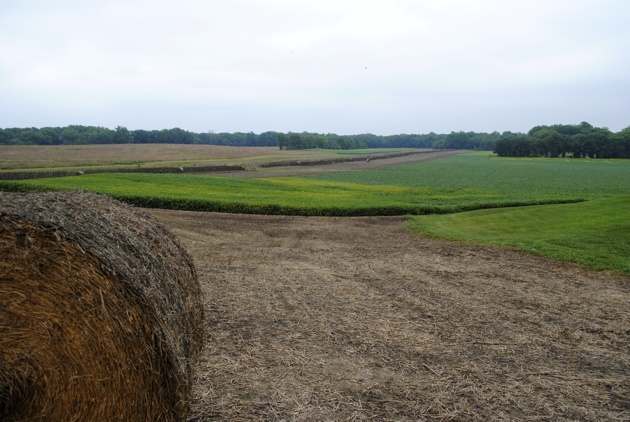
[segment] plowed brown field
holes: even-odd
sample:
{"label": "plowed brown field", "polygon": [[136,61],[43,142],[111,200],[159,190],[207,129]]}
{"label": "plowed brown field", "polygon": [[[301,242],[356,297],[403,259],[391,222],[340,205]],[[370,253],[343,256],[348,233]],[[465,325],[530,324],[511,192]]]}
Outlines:
{"label": "plowed brown field", "polygon": [[194,391],[192,421],[221,420],[329,420],[490,421],[494,420],[597,421],[630,420],[630,279],[603,272],[593,272],[516,252],[439,241],[415,236],[402,226],[402,218],[320,218],[238,215],[151,210],[152,214],[170,226],[193,255],[206,297],[207,340]]}

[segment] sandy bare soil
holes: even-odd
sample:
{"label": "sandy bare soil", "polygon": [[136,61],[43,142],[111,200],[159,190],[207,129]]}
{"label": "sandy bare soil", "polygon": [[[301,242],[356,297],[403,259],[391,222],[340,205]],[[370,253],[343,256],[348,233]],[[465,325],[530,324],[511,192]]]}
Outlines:
{"label": "sandy bare soil", "polygon": [[152,214],[172,228],[193,256],[206,297],[207,343],[196,381],[191,421],[296,420],[521,421],[630,421],[630,279],[586,270],[510,251],[462,245],[413,236],[402,224],[402,218],[321,218],[237,215],[150,210]]}

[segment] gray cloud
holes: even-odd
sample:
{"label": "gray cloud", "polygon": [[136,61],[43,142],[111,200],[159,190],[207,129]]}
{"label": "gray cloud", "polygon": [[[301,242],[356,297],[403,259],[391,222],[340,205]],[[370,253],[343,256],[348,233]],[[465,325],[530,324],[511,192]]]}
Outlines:
{"label": "gray cloud", "polygon": [[378,134],[444,132],[455,130],[494,131],[525,131],[537,124],[589,122],[616,131],[630,125],[630,88],[629,77],[630,3],[620,0],[437,1],[274,0],[156,1],[127,0],[50,2],[29,0],[8,2],[0,14],[0,127],[45,126],[84,124],[112,127],[123,125],[133,129],[158,129],[175,126],[194,131],[308,131],[346,134],[370,132]]}

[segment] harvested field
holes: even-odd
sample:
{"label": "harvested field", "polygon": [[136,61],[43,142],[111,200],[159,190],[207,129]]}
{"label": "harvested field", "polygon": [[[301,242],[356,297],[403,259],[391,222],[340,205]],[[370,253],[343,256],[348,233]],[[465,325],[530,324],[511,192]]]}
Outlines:
{"label": "harvested field", "polygon": [[143,165],[156,166],[177,163],[232,164],[253,161],[266,161],[273,157],[299,157],[308,156],[308,152],[294,151],[280,151],[275,147],[234,147],[210,145],[168,144],[112,144],[98,145],[89,145],[31,146],[20,145],[12,146],[0,145],[0,167],[4,169],[47,168],[96,166]]}
{"label": "harvested field", "polygon": [[203,308],[200,288],[191,258],[168,228],[146,214],[103,196],[85,193],[58,193],[22,194],[0,193],[0,420],[5,421],[181,421],[187,418],[193,378],[193,366],[203,344]]}
{"label": "harvested field", "polygon": [[630,421],[630,278],[594,272],[511,251],[456,244],[412,236],[401,224],[402,218],[315,218],[218,214],[151,210],[152,214],[172,228],[193,256],[206,297],[207,333],[205,350],[194,388],[192,421],[229,420],[274,420],[545,421]]}
{"label": "harvested field", "polygon": [[[6,170],[43,169],[87,169],[97,167],[115,168],[126,167],[164,167],[220,165],[254,165],[276,161],[329,159],[341,157],[336,150],[280,150],[276,147],[241,147],[210,145],[173,144],[95,144],[91,145],[56,145],[52,146],[22,145],[0,145],[0,169]],[[374,154],[380,154],[377,149]]]}

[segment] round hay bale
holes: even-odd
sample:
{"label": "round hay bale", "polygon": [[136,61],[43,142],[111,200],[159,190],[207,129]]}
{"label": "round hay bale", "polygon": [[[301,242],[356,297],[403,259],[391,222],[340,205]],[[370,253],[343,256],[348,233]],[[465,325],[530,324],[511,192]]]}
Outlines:
{"label": "round hay bale", "polygon": [[0,192],[0,420],[115,420],[180,421],[186,418],[192,383],[194,361],[202,348],[203,332],[203,314],[202,295],[191,258],[168,228],[158,223],[145,213],[103,196],[85,193],[51,193],[23,194]]}

